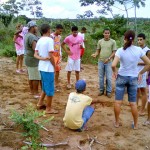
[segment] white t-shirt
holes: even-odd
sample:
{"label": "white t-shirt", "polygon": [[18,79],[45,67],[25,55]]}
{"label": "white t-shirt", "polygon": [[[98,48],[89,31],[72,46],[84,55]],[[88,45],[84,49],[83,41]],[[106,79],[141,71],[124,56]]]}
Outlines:
{"label": "white t-shirt", "polygon": [[[53,52],[54,50],[54,44],[53,39],[52,39],[49,37],[41,37],[38,41],[36,45],[36,46],[35,50],[38,51],[39,55],[40,56],[46,58],[44,57],[49,57],[49,52]],[[50,61],[46,61],[40,60],[39,63],[38,67],[39,71],[50,72],[54,72],[54,68]]]}
{"label": "white t-shirt", "polygon": [[120,48],[117,50],[115,55],[119,57],[120,59],[120,67],[118,73],[119,75],[126,76],[130,76],[137,77],[138,75],[138,69],[137,65],[139,61],[139,59],[145,55],[145,54],[141,48],[136,46],[133,46],[133,45],[129,47],[125,50],[122,48]]}
{"label": "white t-shirt", "polygon": [[[85,37],[85,34],[80,32],[77,34],[80,35],[83,39],[84,41]],[[84,49],[85,47],[85,45],[83,41],[82,45]]]}
{"label": "white t-shirt", "polygon": [[[142,47],[143,52],[146,54],[147,51],[150,50],[146,45],[143,49]],[[138,66],[138,71],[140,72],[144,67],[145,66],[139,65]],[[139,63],[143,63],[143,60],[141,59],[139,59]],[[145,72],[144,74],[146,74]]]}

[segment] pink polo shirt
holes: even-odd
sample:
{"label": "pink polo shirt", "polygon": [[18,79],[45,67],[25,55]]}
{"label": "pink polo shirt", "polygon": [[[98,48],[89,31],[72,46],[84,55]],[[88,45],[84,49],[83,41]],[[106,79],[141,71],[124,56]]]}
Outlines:
{"label": "pink polo shirt", "polygon": [[68,56],[74,60],[80,59],[80,54],[81,52],[80,45],[82,45],[83,39],[82,37],[78,35],[75,37],[72,35],[70,35],[65,38],[64,43],[68,44],[69,47],[71,52],[72,52],[72,55]]}

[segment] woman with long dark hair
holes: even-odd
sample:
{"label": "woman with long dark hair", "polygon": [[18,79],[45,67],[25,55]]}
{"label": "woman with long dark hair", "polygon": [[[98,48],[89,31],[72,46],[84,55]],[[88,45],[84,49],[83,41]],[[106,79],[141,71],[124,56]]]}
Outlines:
{"label": "woman with long dark hair", "polygon": [[[133,45],[135,36],[135,32],[131,30],[128,31],[124,33],[124,45],[123,47],[118,49],[115,55],[112,65],[113,74],[116,79],[116,85],[115,100],[114,111],[115,115],[115,119],[114,126],[118,128],[120,124],[119,119],[121,105],[123,100],[123,97],[125,92],[125,88],[127,88],[128,98],[129,103],[131,108],[131,110],[133,117],[133,123],[134,121],[133,128],[136,129],[137,129],[138,125],[137,126],[138,118],[138,114],[137,107],[136,103],[137,89],[138,82],[140,82],[142,77],[142,74],[148,70],[150,69],[150,61],[140,47],[135,46]],[[143,60],[146,65],[145,66],[139,73],[137,68],[138,62],[140,58]],[[118,71],[116,67],[119,61],[120,61],[120,67]]]}

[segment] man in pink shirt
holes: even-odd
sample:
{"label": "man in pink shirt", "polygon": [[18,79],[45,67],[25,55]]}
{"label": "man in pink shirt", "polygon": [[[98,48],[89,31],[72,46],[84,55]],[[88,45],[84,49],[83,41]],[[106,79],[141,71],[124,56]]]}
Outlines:
{"label": "man in pink shirt", "polygon": [[[78,35],[78,27],[74,26],[72,28],[72,34],[66,37],[62,44],[62,47],[68,55],[68,62],[66,67],[67,75],[67,79],[68,83],[67,85],[67,89],[71,89],[71,85],[70,80],[72,70],[73,71],[75,71],[76,79],[77,82],[79,80],[80,64],[80,57],[81,51],[83,40],[83,38],[82,37]],[[66,48],[66,43],[69,47],[69,49]]]}

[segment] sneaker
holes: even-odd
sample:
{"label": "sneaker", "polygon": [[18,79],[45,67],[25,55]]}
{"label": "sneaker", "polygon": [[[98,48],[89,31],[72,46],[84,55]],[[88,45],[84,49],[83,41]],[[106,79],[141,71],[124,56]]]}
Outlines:
{"label": "sneaker", "polygon": [[100,96],[104,95],[104,92],[103,91],[99,91],[101,92],[97,95]]}
{"label": "sneaker", "polygon": [[70,90],[71,88],[71,84],[68,84],[67,86],[67,90]]}
{"label": "sneaker", "polygon": [[112,97],[112,94],[111,93],[107,93],[107,97],[110,98]]}

